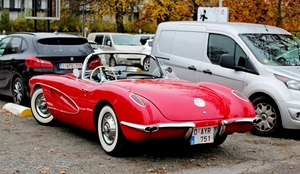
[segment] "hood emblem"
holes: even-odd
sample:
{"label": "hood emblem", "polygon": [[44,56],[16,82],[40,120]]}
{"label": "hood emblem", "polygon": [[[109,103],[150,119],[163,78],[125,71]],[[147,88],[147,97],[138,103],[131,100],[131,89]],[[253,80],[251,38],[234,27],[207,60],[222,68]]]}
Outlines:
{"label": "hood emblem", "polygon": [[74,60],[74,57],[70,57],[70,59],[73,63]]}
{"label": "hood emblem", "polygon": [[194,104],[198,107],[204,107],[206,104],[204,100],[199,98],[195,98],[194,100]]}

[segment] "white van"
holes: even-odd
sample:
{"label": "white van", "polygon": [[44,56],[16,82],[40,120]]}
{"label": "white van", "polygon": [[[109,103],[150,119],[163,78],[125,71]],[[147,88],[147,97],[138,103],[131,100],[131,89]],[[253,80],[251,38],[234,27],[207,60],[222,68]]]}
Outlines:
{"label": "white van", "polygon": [[[88,40],[95,41],[98,45],[101,50],[106,51],[135,51],[139,52],[142,51],[143,46],[140,42],[135,35],[122,33],[98,32],[100,33],[90,33],[87,38]],[[117,57],[106,55],[105,59],[109,66],[113,67],[117,65],[140,65],[141,63],[141,56],[139,55],[125,55],[118,54],[118,56]]]}
{"label": "white van", "polygon": [[240,91],[251,100],[254,106],[258,120],[255,125],[253,131],[260,135],[271,135],[277,133],[281,128],[290,129],[300,129],[300,67],[299,40],[288,32],[280,28],[266,25],[243,23],[231,23],[192,21],[182,21],[178,22],[167,22],[159,24],[155,36],[152,49],[152,54],[161,60],[160,62],[171,71],[175,72],[177,77],[183,79],[195,82],[204,81],[219,83],[236,89]]}

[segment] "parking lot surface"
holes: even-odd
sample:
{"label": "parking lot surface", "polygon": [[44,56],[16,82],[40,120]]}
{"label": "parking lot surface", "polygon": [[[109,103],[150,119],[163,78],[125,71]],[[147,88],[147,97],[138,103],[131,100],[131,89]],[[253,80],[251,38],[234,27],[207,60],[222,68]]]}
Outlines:
{"label": "parking lot surface", "polygon": [[[210,148],[202,146],[187,146],[175,141],[155,141],[138,144],[132,144],[127,156],[121,158],[117,158],[106,155],[102,149],[98,140],[97,134],[60,123],[53,126],[41,126],[31,117],[19,118],[0,109],[0,128],[1,132],[0,137],[0,174],[6,174],[10,173],[19,174],[55,174],[92,173],[106,174],[131,173],[180,173],[184,174],[209,173],[213,174],[228,173],[242,173],[246,174],[257,173],[269,173],[288,174],[299,173],[300,169],[299,163],[300,157],[299,131],[285,131],[280,137],[261,137],[250,134],[252,133],[240,134],[234,134],[228,137],[224,144],[217,148]],[[4,105],[5,101],[0,101],[0,108]]]}

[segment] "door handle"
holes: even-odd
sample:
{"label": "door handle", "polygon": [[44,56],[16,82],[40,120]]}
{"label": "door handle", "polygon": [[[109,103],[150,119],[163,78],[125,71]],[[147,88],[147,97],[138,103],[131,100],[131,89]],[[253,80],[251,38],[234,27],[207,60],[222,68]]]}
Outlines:
{"label": "door handle", "polygon": [[203,70],[204,73],[208,74],[212,74],[212,73],[208,68],[207,70]]}
{"label": "door handle", "polygon": [[188,66],[189,71],[190,70],[194,70],[194,71],[198,70],[194,67],[196,66],[190,65],[192,66]]}

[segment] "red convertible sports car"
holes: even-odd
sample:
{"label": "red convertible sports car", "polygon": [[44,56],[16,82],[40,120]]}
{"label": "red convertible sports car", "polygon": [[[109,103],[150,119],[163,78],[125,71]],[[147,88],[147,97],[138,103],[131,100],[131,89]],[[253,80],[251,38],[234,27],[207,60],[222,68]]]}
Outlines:
{"label": "red convertible sports car", "polygon": [[236,90],[218,84],[205,82],[195,83],[170,77],[172,69],[168,67],[163,69],[155,57],[143,53],[115,52],[102,52],[111,56],[130,56],[134,54],[150,56],[150,70],[146,72],[134,67],[118,66],[114,67],[98,66],[100,62],[99,53],[93,53],[86,57],[81,69],[74,69],[73,73],[62,75],[39,75],[30,79],[31,99],[31,105],[33,116],[39,124],[45,125],[50,124],[57,120],[92,131],[98,132],[100,143],[107,155],[117,156],[122,155],[126,148],[126,142],[140,142],[153,139],[177,138],[190,143],[190,145],[209,144],[217,146],[223,143],[228,135],[236,132],[241,133],[248,132],[253,128],[255,113],[253,106],[246,97]]}

